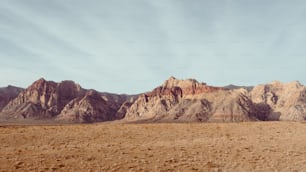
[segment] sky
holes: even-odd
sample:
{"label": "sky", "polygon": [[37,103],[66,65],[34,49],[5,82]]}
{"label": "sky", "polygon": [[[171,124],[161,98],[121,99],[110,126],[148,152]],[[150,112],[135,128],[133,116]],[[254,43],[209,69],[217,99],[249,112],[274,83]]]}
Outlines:
{"label": "sky", "polygon": [[162,83],[171,76],[181,79],[194,78],[209,85],[223,86],[228,84],[245,85],[255,85],[276,80],[284,82],[298,80],[305,85],[306,81],[306,1],[302,0],[289,1],[285,0],[1,0],[0,7],[0,86],[13,85],[26,87],[41,77],[58,82],[64,80],[73,80],[85,88],[93,88],[99,91],[134,94],[151,90]]}

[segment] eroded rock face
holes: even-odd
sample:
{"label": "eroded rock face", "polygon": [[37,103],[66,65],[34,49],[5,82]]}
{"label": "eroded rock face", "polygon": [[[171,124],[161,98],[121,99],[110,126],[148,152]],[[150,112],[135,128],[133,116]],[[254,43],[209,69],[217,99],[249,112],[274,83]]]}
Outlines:
{"label": "eroded rock face", "polygon": [[88,90],[85,95],[85,96],[74,99],[67,104],[62,111],[56,118],[57,121],[61,121],[83,123],[99,122],[106,121],[111,121],[121,119],[125,116],[125,112],[121,112],[124,106],[127,106],[126,103],[129,102],[132,96],[124,95],[119,95],[107,93],[100,93],[94,90]]}
{"label": "eroded rock face", "polygon": [[12,100],[18,96],[18,94],[24,90],[25,89],[17,87],[13,86],[10,86],[9,84],[9,86],[1,88],[0,89],[0,111]]}
{"label": "eroded rock face", "polygon": [[274,82],[269,84],[252,87],[232,87],[228,88],[214,87],[209,86],[191,79],[185,80],[178,80],[171,76],[162,86],[156,88],[151,92],[143,94],[135,101],[127,111],[125,121],[144,121],[153,122],[157,121],[172,122],[179,121],[183,122],[194,121],[212,121],[216,122],[225,121],[230,121],[275,120],[291,120],[300,121],[306,119],[306,88],[298,82],[283,83],[279,82]]}
{"label": "eroded rock face", "polygon": [[118,119],[116,113],[123,103],[128,99],[128,95],[119,95],[107,93],[100,93],[94,90],[88,90],[81,88],[81,86],[71,81],[63,81],[59,83],[51,81],[47,81],[42,78],[36,81],[29,87],[23,91],[13,100],[8,103],[3,109],[0,116],[9,119],[42,119],[40,120],[49,119],[54,119],[66,122],[91,122],[106,121]]}
{"label": "eroded rock face", "polygon": [[121,105],[119,109],[116,113],[116,115],[115,115],[117,119],[123,119],[125,117],[126,113],[130,107],[131,107],[138,97],[138,95],[134,95],[136,96],[129,96],[125,102]]}
{"label": "eroded rock face", "polygon": [[[170,77],[169,79],[165,81],[163,85],[161,87],[162,89],[160,90],[166,90],[179,91],[180,94],[185,96],[188,95],[193,95],[197,94],[208,93],[224,89],[220,87],[207,86],[206,83],[200,83],[194,79],[180,80],[177,79],[173,77]],[[167,92],[162,93],[165,95]]]}
{"label": "eroded rock face", "polygon": [[306,119],[306,89],[303,85],[296,81],[287,83],[283,83],[276,81],[271,83],[257,86],[251,91],[250,95],[253,102],[265,104],[270,106],[272,110],[268,117],[269,119],[274,120],[287,120],[300,121]]}
{"label": "eroded rock face", "polygon": [[115,120],[116,118],[115,114],[117,110],[112,108],[108,101],[104,100],[100,94],[96,91],[95,90],[91,90],[87,92],[85,96],[74,99],[67,104],[57,118],[57,120],[62,120],[70,122],[87,122],[85,123],[91,122],[108,121]]}
{"label": "eroded rock face", "polygon": [[[98,92],[94,90],[87,90],[82,88],[77,84],[72,81],[65,81],[58,83],[41,79],[34,82],[31,86],[24,90],[13,88],[0,89],[0,101],[0,105],[5,106],[0,113],[0,119],[50,119],[58,121],[71,122],[88,122],[111,121],[124,118],[124,121],[165,122],[191,122],[195,121],[202,122],[223,122],[265,120],[288,120],[299,121],[306,120],[306,88],[298,82],[283,83],[279,82],[274,82],[253,87],[240,87],[236,86],[222,87],[216,87],[210,86],[204,83],[200,83],[193,79],[179,80],[173,77],[171,77],[160,86],[151,91],[140,95],[132,96]],[[5,92],[3,95],[3,90],[11,90]]]}
{"label": "eroded rock face", "polygon": [[243,103],[246,101],[250,101],[248,98],[241,103],[241,95],[247,94],[247,90],[243,89],[239,90],[229,90],[219,87],[215,87],[209,86],[203,83],[200,83],[193,79],[183,80],[178,80],[173,77],[171,77],[161,86],[148,93],[141,95],[127,111],[125,120],[130,121],[156,121],[171,122],[176,121],[180,122],[197,121],[243,121],[253,119],[251,115],[252,107],[243,107]]}

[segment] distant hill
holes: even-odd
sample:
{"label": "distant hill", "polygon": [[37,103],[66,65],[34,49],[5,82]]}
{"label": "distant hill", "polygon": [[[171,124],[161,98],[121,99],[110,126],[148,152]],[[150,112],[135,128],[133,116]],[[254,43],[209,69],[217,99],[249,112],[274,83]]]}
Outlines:
{"label": "distant hill", "polygon": [[238,89],[243,88],[249,91],[250,91],[255,87],[251,86],[239,86],[230,84],[230,85],[225,86],[222,88],[233,90],[234,89]]}
{"label": "distant hill", "polygon": [[7,105],[10,101],[17,97],[19,93],[23,91],[25,89],[17,87],[9,85],[10,86],[5,87],[1,87],[0,90],[0,111],[1,111],[3,107]]}

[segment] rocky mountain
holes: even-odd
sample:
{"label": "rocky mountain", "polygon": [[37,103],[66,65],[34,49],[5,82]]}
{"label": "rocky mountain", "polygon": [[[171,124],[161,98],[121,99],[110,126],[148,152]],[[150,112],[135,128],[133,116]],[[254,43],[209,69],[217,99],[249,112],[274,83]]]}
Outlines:
{"label": "rocky mountain", "polygon": [[259,85],[253,89],[239,88],[230,88],[208,86],[204,83],[200,83],[193,79],[179,80],[171,76],[164,84],[156,88],[152,91],[141,95],[128,109],[124,119],[126,121],[159,122],[175,122],[198,121],[239,121],[262,120],[305,120],[305,94],[305,87],[298,83],[289,83],[285,84],[279,83],[275,83],[264,85]]}
{"label": "rocky mountain", "polygon": [[179,80],[171,76],[164,84],[156,88],[151,92],[146,93],[140,96],[128,110],[126,114],[125,120],[130,121],[159,121],[166,122],[179,121],[183,122],[188,121],[238,121],[249,120],[251,117],[246,114],[249,109],[244,109],[240,106],[239,102],[247,104],[248,99],[246,100],[242,99],[240,95],[243,94],[244,90],[228,90],[221,87],[217,87],[209,86],[204,83],[200,83],[193,79]]}
{"label": "rocky mountain", "polygon": [[215,87],[197,81],[193,79],[181,80],[171,77],[160,86],[149,92],[139,95],[132,96],[107,93],[84,89],[79,85],[72,81],[63,81],[59,83],[42,79],[35,81],[32,85],[25,89],[18,88],[10,86],[5,88],[0,88],[0,120],[31,120],[35,119],[44,120],[51,120],[54,122],[62,122],[83,123],[105,121],[111,121],[121,119],[126,122],[216,122],[252,121],[261,120],[281,120],[302,121],[306,120],[306,90],[305,86],[298,82],[281,83],[277,81],[267,84],[263,84],[253,87],[243,87],[232,85],[224,87]]}
{"label": "rocky mountain", "polygon": [[29,119],[52,120],[68,122],[93,122],[111,120],[120,119],[115,115],[122,104],[130,98],[126,95],[119,95],[107,93],[101,93],[94,90],[87,90],[72,81],[63,81],[59,83],[48,81],[42,78],[33,83],[33,84],[23,91],[13,100],[8,103],[2,110],[0,116],[8,120],[13,119]]}
{"label": "rocky mountain", "polygon": [[72,81],[65,81],[58,83],[51,81],[47,81],[42,78],[33,83],[32,85],[19,94],[17,98],[10,102],[3,108],[2,113],[9,118],[35,118],[40,119],[51,118],[55,116],[60,113],[64,106],[73,99],[85,94],[85,90],[83,90],[80,86],[76,84]]}
{"label": "rocky mountain", "polygon": [[107,93],[100,93],[94,90],[88,90],[85,95],[72,100],[64,107],[61,113],[57,116],[56,120],[59,121],[78,122],[85,123],[92,122],[107,121],[111,121],[121,119],[125,116],[117,114],[120,113],[120,109],[126,105],[124,104],[128,102],[132,103],[131,96],[123,95],[118,95]]}
{"label": "rocky mountain", "polygon": [[21,88],[9,85],[10,86],[0,88],[0,112],[4,106],[5,107],[11,100],[12,100],[17,97],[20,92],[24,90],[25,89]]}

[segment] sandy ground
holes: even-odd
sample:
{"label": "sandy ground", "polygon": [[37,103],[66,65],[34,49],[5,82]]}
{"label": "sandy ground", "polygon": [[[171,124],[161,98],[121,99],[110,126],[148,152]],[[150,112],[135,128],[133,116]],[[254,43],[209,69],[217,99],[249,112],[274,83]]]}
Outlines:
{"label": "sandy ground", "polygon": [[0,171],[306,171],[306,123],[296,122],[254,122],[252,123],[204,123],[182,124],[119,124],[107,123],[84,125],[56,125],[32,126],[0,125]]}

